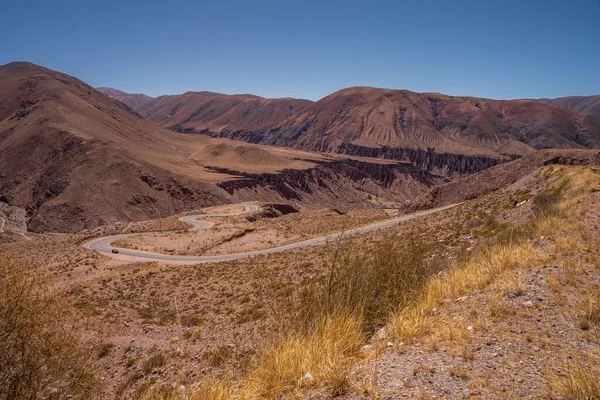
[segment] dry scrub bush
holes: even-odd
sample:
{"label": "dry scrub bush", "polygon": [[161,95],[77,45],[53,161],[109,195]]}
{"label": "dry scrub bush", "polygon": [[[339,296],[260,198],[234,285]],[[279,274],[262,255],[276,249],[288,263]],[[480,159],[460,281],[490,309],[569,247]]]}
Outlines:
{"label": "dry scrub bush", "polygon": [[77,329],[77,319],[70,304],[65,299],[49,290],[45,282],[20,266],[6,260],[0,260],[0,399],[37,399],[41,397],[54,399],[71,398],[94,398],[95,381],[88,355],[85,354]]}

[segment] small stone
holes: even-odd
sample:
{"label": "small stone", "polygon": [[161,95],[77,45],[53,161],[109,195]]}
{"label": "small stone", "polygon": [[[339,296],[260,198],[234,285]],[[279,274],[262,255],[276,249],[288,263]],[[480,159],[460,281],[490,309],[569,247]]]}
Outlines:
{"label": "small stone", "polygon": [[469,398],[470,396],[470,391],[467,389],[463,389],[462,394],[463,394],[463,398]]}
{"label": "small stone", "polygon": [[473,332],[473,328],[474,329],[472,325],[468,325],[470,326],[467,326],[467,329],[469,332]]}
{"label": "small stone", "polygon": [[387,345],[388,347],[392,347],[393,346],[393,342],[389,341],[388,340]]}
{"label": "small stone", "polygon": [[523,302],[523,306],[527,308],[533,308],[534,306],[532,301],[530,300]]}
{"label": "small stone", "polygon": [[313,379],[313,377],[311,373],[310,372],[306,372],[302,378],[303,381],[312,381]]}

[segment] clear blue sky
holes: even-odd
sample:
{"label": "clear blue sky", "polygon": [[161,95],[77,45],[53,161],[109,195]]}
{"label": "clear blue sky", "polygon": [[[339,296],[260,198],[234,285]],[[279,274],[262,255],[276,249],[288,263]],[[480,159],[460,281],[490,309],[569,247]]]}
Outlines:
{"label": "clear blue sky", "polygon": [[205,90],[227,93],[252,93],[269,97],[296,97],[317,99],[344,87],[361,85],[497,98],[550,97],[573,95],[600,94],[600,0],[551,0],[455,1],[451,0],[377,1],[280,0],[266,1],[186,1],[120,0],[36,1],[5,1],[0,10],[0,65],[17,60],[26,60],[73,75],[94,86],[109,86],[129,92],[142,92],[153,96]]}

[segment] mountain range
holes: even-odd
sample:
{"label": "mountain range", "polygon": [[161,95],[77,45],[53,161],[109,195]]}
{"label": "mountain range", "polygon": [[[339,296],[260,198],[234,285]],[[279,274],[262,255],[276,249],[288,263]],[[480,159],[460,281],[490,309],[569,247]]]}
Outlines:
{"label": "mountain range", "polygon": [[226,95],[208,92],[188,92],[183,95],[152,97],[103,88],[99,91],[73,77],[24,61],[0,66],[0,201],[26,209],[29,230],[75,232],[118,221],[129,221],[164,217],[201,207],[244,200],[285,201],[308,207],[347,207],[398,206],[440,184],[546,148],[600,148],[600,118],[530,100],[492,100],[363,87],[343,89],[316,102],[291,98],[267,99],[251,95]]}
{"label": "mountain range", "polygon": [[183,134],[164,129],[134,112],[127,106],[103,94],[76,78],[26,62],[15,62],[0,67],[0,201],[25,209],[30,231],[51,231],[76,232],[112,222],[160,218],[206,206],[245,200],[293,201],[308,206],[334,205],[338,207],[369,206],[369,193],[390,201],[402,201],[415,196],[445,179],[406,163],[322,155],[287,149],[247,144],[199,135]]}
{"label": "mountain range", "polygon": [[[546,100],[497,100],[365,87],[354,87],[338,91],[316,102],[297,99],[267,99],[250,95],[227,95],[208,92],[188,92],[181,95],[162,96],[142,102],[125,100],[140,115],[170,130],[189,133],[200,133],[267,145],[290,147],[313,152],[328,152],[403,160],[419,164],[422,160],[431,158],[431,153],[440,154],[463,155],[467,160],[478,159],[504,160],[545,148],[595,148],[600,146],[600,116],[578,111],[593,112],[596,99],[566,102],[558,98],[552,105]],[[438,173],[449,166],[443,166]]]}

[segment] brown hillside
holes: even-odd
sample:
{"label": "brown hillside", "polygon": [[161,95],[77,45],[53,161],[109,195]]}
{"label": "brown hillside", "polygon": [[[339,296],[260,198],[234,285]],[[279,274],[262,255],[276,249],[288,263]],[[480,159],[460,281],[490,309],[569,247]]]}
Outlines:
{"label": "brown hillside", "polygon": [[0,68],[0,201],[26,209],[29,229],[35,231],[75,231],[117,221],[130,221],[162,217],[203,206],[225,203],[240,199],[291,201],[310,206],[333,204],[359,207],[370,206],[367,194],[372,193],[390,201],[402,201],[418,195],[434,184],[441,182],[441,178],[400,163],[387,164],[376,160],[360,161],[322,156],[294,150],[244,144],[198,135],[186,135],[166,130],[132,112],[128,107],[104,95],[75,78],[28,63],[11,63]]}
{"label": "brown hillside", "polygon": [[28,63],[11,63],[0,68],[0,92],[2,96],[0,111],[0,194],[12,204],[27,209],[30,229],[35,231],[50,230],[75,231],[110,221],[140,219],[171,214],[194,205],[215,204],[225,201],[229,196],[214,186],[194,179],[183,171],[174,175],[170,170],[168,163],[177,159],[184,148],[170,140],[169,133],[138,117],[120,103],[106,97],[77,79]]}
{"label": "brown hillside", "polygon": [[255,131],[263,131],[271,128],[288,118],[293,116],[313,103],[308,100],[286,98],[276,99],[268,99],[251,95],[227,95],[209,92],[188,92],[181,95],[161,96],[136,109],[143,116],[166,127],[181,130],[192,130],[196,131],[209,130],[213,132],[227,132],[248,130]]}
{"label": "brown hillside", "polygon": [[600,96],[596,95],[597,96],[574,96],[551,99],[539,99],[539,101],[553,106],[566,109],[585,114],[591,115],[600,116]]}
{"label": "brown hillside", "polygon": [[505,155],[523,155],[534,149],[553,148],[587,148],[600,146],[600,118],[584,116],[536,102],[523,100],[494,100],[415,93],[407,91],[370,88],[349,88],[335,93],[317,102],[296,117],[285,121],[273,131],[265,135],[261,143],[287,145],[308,150],[347,151],[357,152],[359,148],[400,148],[435,149],[436,152],[501,157]]}
{"label": "brown hillside", "polygon": [[494,100],[365,87],[353,87],[336,92],[314,103],[289,99],[265,99],[248,95],[227,96],[208,92],[191,92],[178,96],[162,96],[148,103],[138,111],[143,115],[167,128],[182,132],[197,132],[255,143],[296,148],[309,151],[330,152],[410,161],[420,168],[439,174],[447,175],[477,172],[509,158],[526,154],[537,149],[556,148],[579,149],[600,147],[600,117],[584,115],[531,100]]}
{"label": "brown hillside", "polygon": [[123,103],[135,111],[140,109],[147,103],[154,99],[153,98],[144,94],[137,93],[133,94],[126,93],[119,90],[106,87],[100,87],[95,89],[102,93]]}

